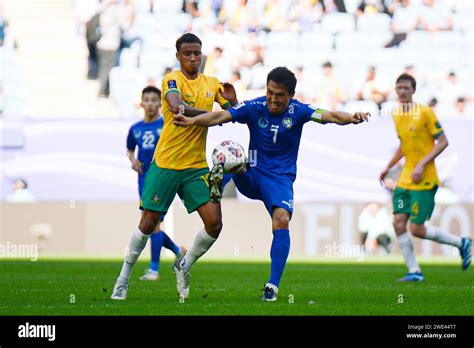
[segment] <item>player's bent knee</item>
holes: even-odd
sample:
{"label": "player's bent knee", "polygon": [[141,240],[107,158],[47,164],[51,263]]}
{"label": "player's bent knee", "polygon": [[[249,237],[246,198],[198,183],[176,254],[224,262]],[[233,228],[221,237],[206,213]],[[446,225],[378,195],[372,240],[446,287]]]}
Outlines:
{"label": "player's bent knee", "polygon": [[289,227],[289,221],[290,221],[289,217],[285,214],[278,214],[272,218],[273,229],[288,229]]}
{"label": "player's bent knee", "polygon": [[150,234],[152,233],[158,228],[159,224],[159,214],[157,218],[154,214],[144,213],[140,221],[139,226],[140,231],[145,234]]}
{"label": "player's bent knee", "polygon": [[406,232],[407,230],[407,220],[401,217],[397,217],[395,216],[393,223],[394,228],[397,235],[400,235]]}
{"label": "player's bent knee", "polygon": [[410,231],[412,235],[417,237],[420,238],[424,238],[425,236],[425,229],[424,225],[415,224],[411,224],[410,227]]}
{"label": "player's bent knee", "polygon": [[218,219],[217,219],[207,223],[205,226],[206,231],[210,236],[217,239],[223,227],[223,225],[222,220]]}
{"label": "player's bent knee", "polygon": [[407,229],[406,223],[402,222],[398,223],[395,223],[393,224],[396,234],[399,235],[404,233],[408,230]]}

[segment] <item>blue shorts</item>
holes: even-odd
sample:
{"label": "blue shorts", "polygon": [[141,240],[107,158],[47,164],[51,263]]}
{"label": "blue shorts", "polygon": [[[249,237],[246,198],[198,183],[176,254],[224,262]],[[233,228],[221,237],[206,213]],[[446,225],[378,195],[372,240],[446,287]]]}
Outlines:
{"label": "blue shorts", "polygon": [[146,171],[144,174],[138,175],[138,183],[139,197],[141,198],[143,190],[146,175]]}
{"label": "blue shorts", "polygon": [[263,202],[271,217],[275,207],[283,208],[289,212],[291,217],[293,210],[293,181],[291,178],[284,176],[274,177],[260,171],[254,167],[250,167],[244,174],[225,175],[223,182],[224,186],[232,178],[240,193],[251,199],[259,200]]}

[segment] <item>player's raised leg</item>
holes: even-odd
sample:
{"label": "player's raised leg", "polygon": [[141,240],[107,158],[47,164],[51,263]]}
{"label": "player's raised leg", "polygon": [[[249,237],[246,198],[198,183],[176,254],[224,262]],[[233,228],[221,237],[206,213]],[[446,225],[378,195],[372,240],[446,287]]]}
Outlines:
{"label": "player's raised leg", "polygon": [[224,184],[223,182],[224,178],[224,172],[222,164],[215,164],[211,170],[209,174],[209,184],[210,196],[211,202],[215,203],[219,203],[222,197]]}
{"label": "player's raised leg", "polygon": [[133,267],[138,259],[146,244],[151,233],[156,229],[160,222],[161,214],[153,211],[144,210],[138,227],[132,235],[122,268],[119,276],[115,284],[111,298],[117,300],[125,300],[127,295],[130,274]]}
{"label": "player's raised leg", "polygon": [[459,249],[462,261],[462,269],[465,270],[468,268],[471,262],[471,252],[472,240],[469,238],[462,238],[458,236],[442,231],[439,227],[430,226],[426,226],[423,224],[410,223],[410,230],[413,235],[423,239],[427,239],[443,244],[454,246]]}
{"label": "player's raised leg", "polygon": [[274,301],[277,299],[278,289],[290,250],[290,239],[289,230],[290,212],[282,208],[274,208],[272,216],[272,221],[273,237],[270,254],[271,260],[271,274],[269,280],[265,286],[262,298],[262,300],[269,301]]}

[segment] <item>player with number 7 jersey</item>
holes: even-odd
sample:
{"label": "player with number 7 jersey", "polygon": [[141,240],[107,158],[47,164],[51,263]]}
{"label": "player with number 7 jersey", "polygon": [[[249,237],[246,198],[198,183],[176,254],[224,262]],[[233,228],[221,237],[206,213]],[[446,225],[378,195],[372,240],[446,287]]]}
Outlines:
{"label": "player with number 7 jersey", "polygon": [[[303,125],[311,120],[321,124],[334,123],[339,125],[358,124],[368,120],[369,114],[362,112],[351,114],[345,112],[327,111],[298,101],[293,98],[297,81],[293,73],[285,67],[279,67],[274,69],[268,74],[266,95],[252,100],[241,103],[227,110],[219,112],[212,112],[194,117],[187,117],[180,115],[174,116],[174,124],[181,126],[212,126],[232,121],[247,124],[250,132],[249,151],[255,154],[245,173],[236,174],[232,177],[239,191],[249,198],[259,200],[263,202],[272,219],[273,240],[271,248],[271,271],[270,278],[264,288],[262,299],[268,301],[275,301],[279,285],[290,249],[289,224],[293,211],[293,183],[296,177],[296,165]],[[229,180],[224,179],[224,184]]]}

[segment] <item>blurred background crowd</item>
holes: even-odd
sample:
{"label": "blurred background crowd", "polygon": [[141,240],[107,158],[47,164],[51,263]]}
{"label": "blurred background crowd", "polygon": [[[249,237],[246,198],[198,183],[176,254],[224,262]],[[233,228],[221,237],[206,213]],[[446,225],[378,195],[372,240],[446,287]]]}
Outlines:
{"label": "blurred background crowd", "polygon": [[[473,55],[472,6],[467,0],[200,0],[76,0],[51,7],[54,14],[66,14],[49,32],[37,36],[48,44],[37,42],[38,48],[49,52],[49,61],[45,57],[43,65],[28,62],[42,55],[22,54],[21,25],[16,30],[9,30],[14,26],[0,1],[0,56],[4,61],[0,74],[0,110],[6,118],[41,114],[41,101],[46,103],[44,115],[54,116],[52,102],[45,102],[53,94],[59,100],[71,89],[75,75],[84,87],[73,89],[75,107],[61,107],[57,114],[94,117],[109,116],[124,118],[136,116],[141,89],[148,84],[160,86],[162,75],[176,67],[174,40],[184,32],[193,31],[203,40],[204,73],[235,84],[240,101],[263,94],[267,72],[276,66],[285,65],[296,73],[298,80],[296,98],[323,108],[370,111],[374,115],[383,114],[384,106],[395,100],[394,80],[402,72],[412,73],[418,81],[417,101],[431,105],[440,118],[472,118],[473,92],[472,85]],[[44,83],[30,82],[38,69],[51,69],[51,84],[58,87],[51,92]],[[33,84],[45,94],[41,100],[32,102],[30,92]],[[62,70],[54,60],[63,57],[70,63]],[[74,24],[74,38],[65,36]],[[50,25],[45,18],[38,32]]]}

